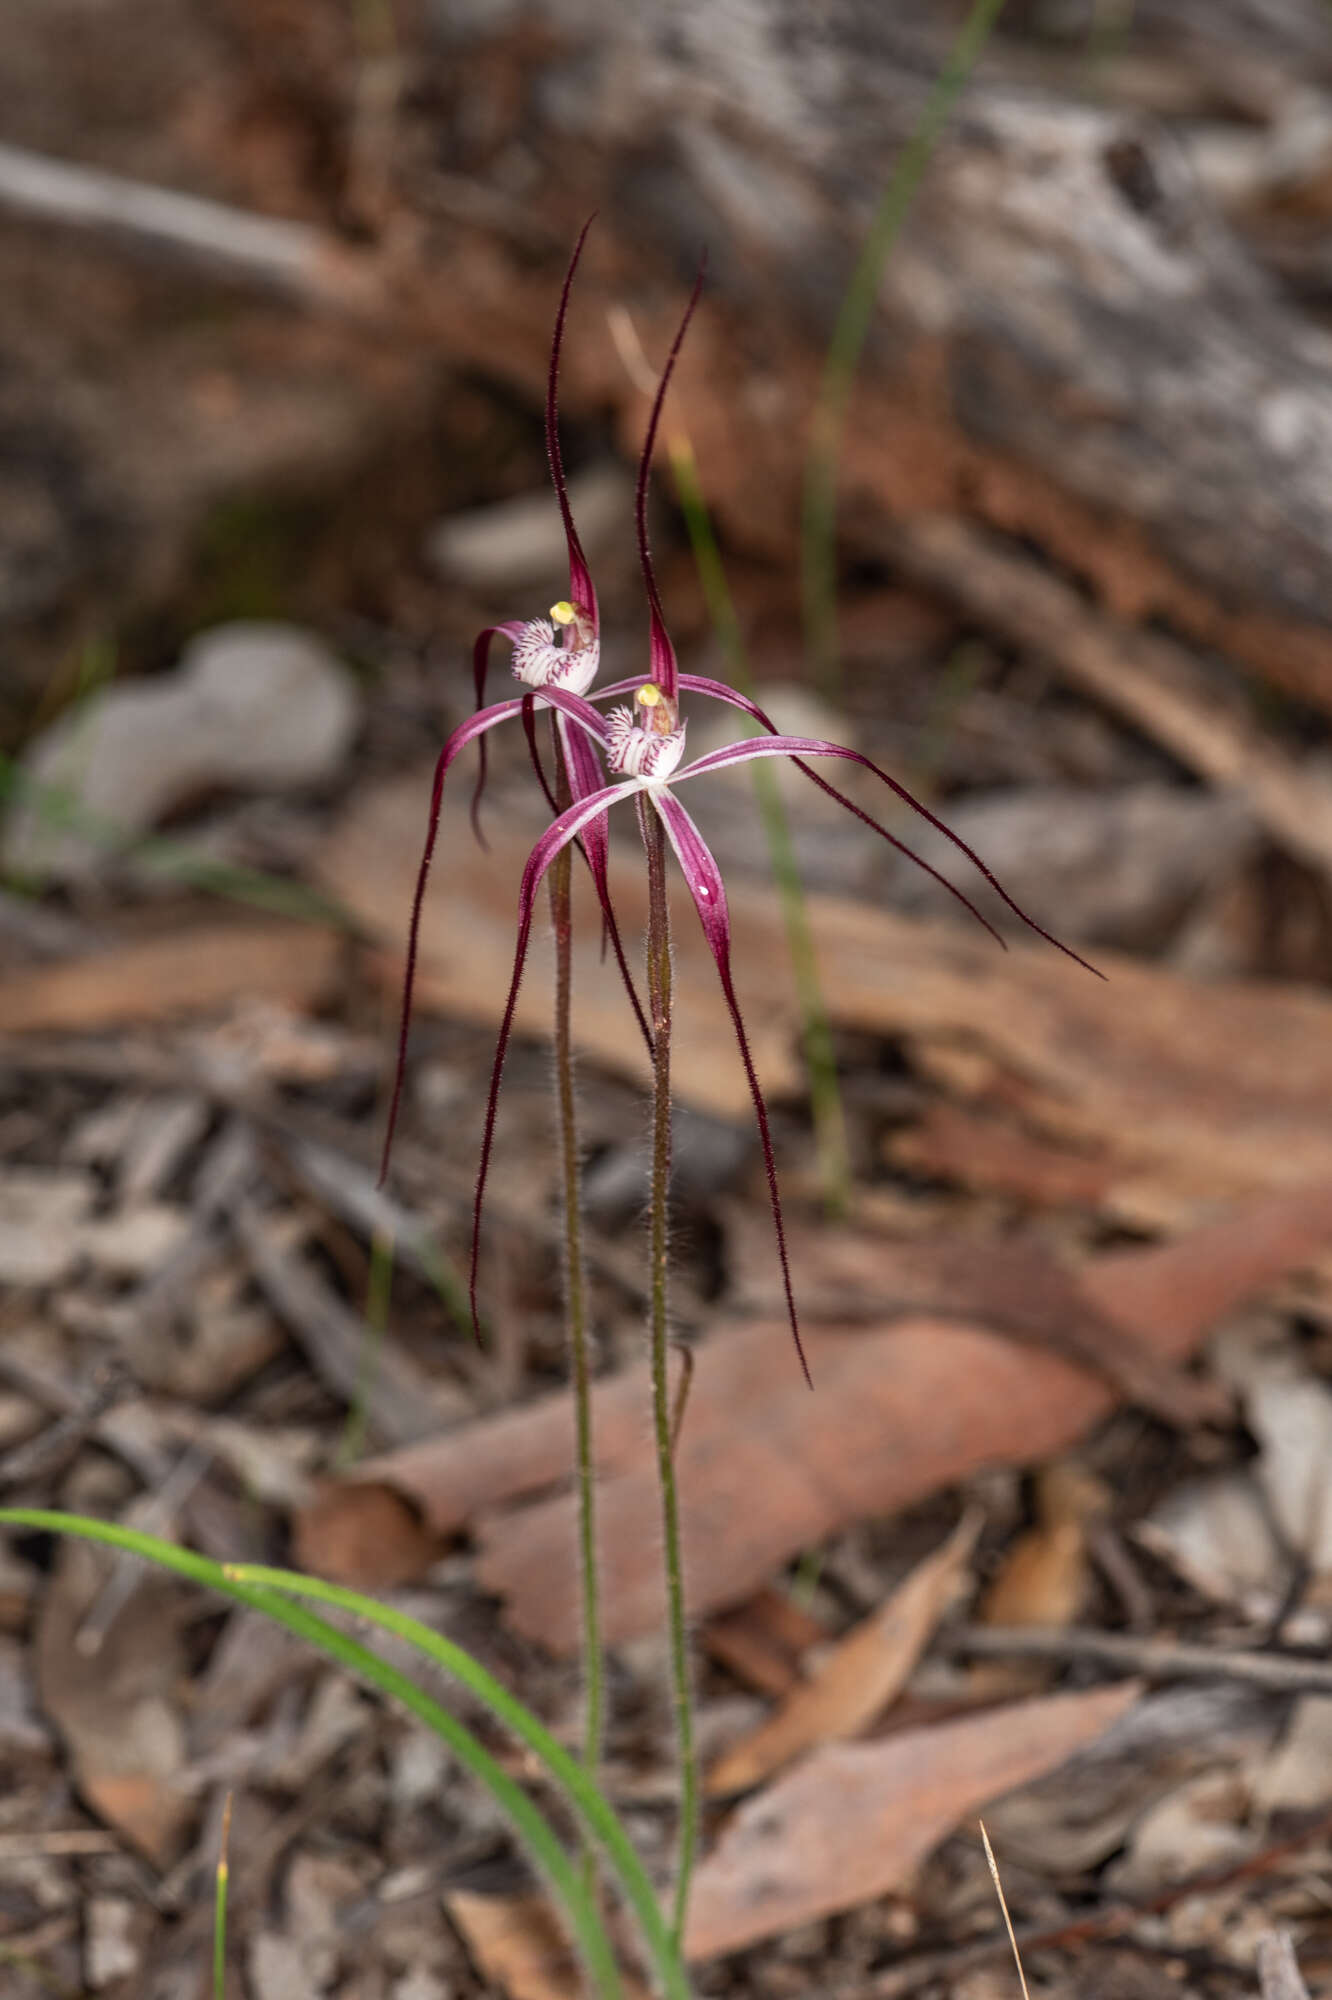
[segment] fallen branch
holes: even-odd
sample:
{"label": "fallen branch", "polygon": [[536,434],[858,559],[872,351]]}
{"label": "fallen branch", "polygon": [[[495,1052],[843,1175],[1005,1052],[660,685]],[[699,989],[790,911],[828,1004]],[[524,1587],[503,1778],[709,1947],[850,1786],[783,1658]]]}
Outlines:
{"label": "fallen branch", "polygon": [[347,248],[325,232],[301,223],[261,216],[211,200],[164,189],[92,167],[71,164],[0,143],[0,208],[28,220],[59,225],[124,240],[188,265],[274,291],[297,302],[359,317],[384,311],[387,301],[383,273],[375,257]]}
{"label": "fallen branch", "polygon": [[947,1654],[972,1657],[1094,1661],[1149,1680],[1164,1681],[1202,1678],[1235,1680],[1274,1693],[1332,1693],[1332,1663],[1280,1653],[1214,1647],[1167,1639],[1152,1639],[1080,1628],[988,1627],[965,1625],[942,1635],[937,1649]]}
{"label": "fallen branch", "polygon": [[1263,736],[1243,702],[1228,701],[1183,646],[1127,627],[1088,607],[1075,590],[1035,562],[951,516],[912,517],[885,531],[885,546],[899,566],[916,581],[945,590],[950,600],[1042,659],[1209,783],[1241,794],[1259,825],[1284,851],[1332,877],[1332,784]]}

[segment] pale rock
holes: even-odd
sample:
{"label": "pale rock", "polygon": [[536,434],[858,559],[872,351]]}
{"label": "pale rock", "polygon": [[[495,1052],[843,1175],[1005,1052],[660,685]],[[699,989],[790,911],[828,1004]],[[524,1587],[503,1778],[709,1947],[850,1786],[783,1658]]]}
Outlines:
{"label": "pale rock", "polygon": [[309,1782],[315,1771],[367,1726],[373,1713],[370,1704],[339,1673],[329,1673],[321,1679],[312,1698],[296,1744],[271,1766],[270,1779],[274,1785],[298,1794]]}
{"label": "pale rock", "polygon": [[391,1989],[391,2000],[448,2000],[449,1990],[439,1976],[422,1966],[417,1966],[395,1981]]}
{"label": "pale rock", "polygon": [[1250,1801],[1247,1787],[1239,1775],[1229,1771],[1208,1771],[1195,1776],[1154,1803],[1136,1823],[1127,1841],[1124,1855],[1107,1869],[1107,1878],[1116,1894],[1139,1895],[1151,1893],[1166,1884],[1225,1869],[1240,1862],[1258,1846],[1259,1837],[1248,1817]]}
{"label": "pale rock", "polygon": [[30,744],[23,758],[23,795],[7,816],[3,855],[10,868],[32,879],[78,879],[96,874],[109,855],[128,845],[175,809],[219,788],[249,791],[285,791],[325,781],[339,770],[357,726],[359,703],[350,674],[320,640],[294,626],[245,622],[218,627],[193,639],[175,670],[163,676],[107,685],[66,711]]}
{"label": "pale rock", "polygon": [[0,1175],[0,1285],[45,1285],[57,1281],[72,1269],[82,1254],[81,1226],[93,1199],[94,1185],[87,1173],[39,1168],[12,1168]]}
{"label": "pale rock", "polygon": [[84,1223],[79,1232],[78,1242],[92,1265],[116,1277],[140,1277],[162,1265],[189,1232],[190,1220],[187,1211],[168,1204],[147,1202],[106,1217]]}
{"label": "pale rock", "polygon": [[1274,1751],[1259,1764],[1252,1777],[1252,1790],[1255,1807],[1268,1814],[1279,1811],[1312,1812],[1324,1810],[1332,1800],[1332,1697],[1308,1695],[1295,1704],[1284,1735]]}
{"label": "pale rock", "polygon": [[414,1728],[396,1745],[391,1764],[390,1791],[394,1804],[400,1809],[410,1809],[442,1795],[453,1763],[451,1752],[434,1734]]}
{"label": "pale rock", "polygon": [[[561,516],[548,488],[450,517],[432,530],[427,549],[428,559],[443,578],[478,590],[499,592],[535,587],[543,582],[553,591],[562,569],[567,570],[567,549]],[[632,531],[634,491],[633,478],[616,462],[586,468],[568,481],[569,499],[585,550],[593,561],[621,532],[627,544]],[[510,615],[521,618],[546,615],[547,606],[539,601],[530,606],[516,605]]]}
{"label": "pale rock", "polygon": [[251,1987],[257,2000],[319,2000],[324,1988],[316,1982],[306,1965],[299,1945],[289,1938],[270,1932],[259,1932],[252,1941],[248,1956]]}
{"label": "pale rock", "polygon": [[[772,681],[755,689],[756,701],[781,734],[826,740],[847,748],[856,748],[845,717],[804,686]],[[741,710],[715,702],[685,698],[683,707],[688,723],[687,761],[692,762],[704,754],[747,739],[765,737],[770,733]],[[851,823],[845,807],[828,797],[787,757],[762,759],[763,768],[774,774],[784,804],[804,822]],[[815,758],[808,760],[815,771],[833,785],[866,804],[863,770],[846,759]],[[718,770],[706,782],[718,792],[742,790],[752,797],[757,760]],[[873,791],[881,795],[877,808],[869,802],[877,817],[896,809],[893,796],[870,778]]]}
{"label": "pale rock", "polygon": [[1241,1607],[1246,1615],[1259,1622],[1272,1618],[1287,1581],[1287,1565],[1277,1541],[1260,1489],[1247,1471],[1236,1471],[1185,1481],[1170,1491],[1136,1527],[1134,1537],[1212,1601]]}
{"label": "pale rock", "polygon": [[298,1944],[306,1971],[322,1989],[332,1981],[338,1969],[339,1949],[337,1938],[339,1911],[354,1903],[363,1894],[363,1881],[351,1863],[335,1856],[298,1852],[291,1863],[286,1880],[285,1897],[289,1933]]}
{"label": "pale rock", "polygon": [[1255,1373],[1246,1390],[1245,1409],[1248,1425],[1261,1445],[1255,1471],[1288,1544],[1298,1550],[1318,1576],[1332,1572],[1332,1484],[1327,1476],[1332,1457],[1332,1396],[1324,1385],[1293,1363],[1282,1359]]}
{"label": "pale rock", "polygon": [[93,1896],[87,1905],[85,1919],[85,1977],[92,1990],[100,1990],[136,1972],[141,1960],[141,1951],[132,1934],[135,1905],[129,1899],[107,1896]]}

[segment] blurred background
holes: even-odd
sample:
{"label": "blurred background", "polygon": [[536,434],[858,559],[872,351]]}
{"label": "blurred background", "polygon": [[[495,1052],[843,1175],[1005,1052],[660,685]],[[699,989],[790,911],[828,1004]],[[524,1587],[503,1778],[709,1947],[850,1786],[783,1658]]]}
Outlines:
{"label": "blurred background", "polygon": [[[414,1598],[560,1723],[578,1707],[558,1614],[514,1553],[521,1481],[488,1469],[461,1501],[413,1470],[351,1488],[353,1463],[467,1431],[477,1467],[499,1411],[541,1408],[564,1368],[542,959],[528,979],[507,1074],[483,1267],[488,1345],[472,1348],[462,1305],[474,1169],[522,859],[543,818],[520,739],[495,738],[486,854],[471,840],[462,772],[433,877],[398,1166],[376,1189],[408,913],[437,746],[474,705],[470,647],[482,625],[540,615],[569,585],[542,434],[552,324],[571,245],[595,210],[565,329],[560,418],[572,500],[602,601],[604,680],[647,671],[632,493],[651,393],[704,253],[708,275],[665,415],[650,506],[661,594],[684,668],[752,683],[782,727],[855,745],[948,819],[1033,917],[1110,974],[1103,986],[1020,933],[953,848],[861,772],[845,788],[1003,923],[1004,956],[928,876],[792,773],[781,782],[842,1092],[813,1109],[770,832],[742,770],[696,800],[732,890],[740,989],[770,1103],[811,1343],[929,1309],[1036,1357],[977,1401],[957,1451],[900,1469],[938,1389],[899,1387],[891,1473],[729,1568],[718,1492],[699,1516],[704,1713],[719,1748],[978,1504],[986,1525],[961,1555],[980,1616],[1024,1535],[1074,1555],[1031,1596],[1000,1594],[992,1622],[1327,1647],[1332,1201],[1332,13],[1322,0],[1010,0],[931,147],[920,146],[969,10],[930,0],[5,0],[0,43],[0,1478],[7,1500],[88,1507],[227,1555],[286,1556]],[[177,1592],[25,1538],[0,1565],[0,1947],[16,1993],[194,1994],[224,1786],[236,1781],[254,1866],[238,1902],[235,1991],[256,2000],[529,1993],[466,1896],[523,1886],[488,1811],[365,1698]],[[1049,1936],[1045,1983],[1070,1992],[1073,1911],[1254,1858],[1332,1805],[1328,1726],[1233,1688],[1219,1706],[1141,1716],[1074,1857],[1057,1786],[1009,1813],[1017,1915]],[[742,1421],[761,1440],[788,1361],[749,1097],[712,963],[680,911],[676,1309],[684,1337],[772,1336]],[[994,1912],[960,1797],[923,1874],[890,1865],[872,1897],[791,1911],[745,1954],[724,1922],[700,1955],[706,1992],[953,1992]],[[577,989],[598,1369],[608,1378],[640,1353],[643,1061],[583,905]],[[1253,1991],[1252,1938],[1275,1921],[1326,1953],[1326,1912],[1295,1868],[1100,1954],[1106,1992]],[[665,1857],[667,1735],[650,1650],[626,1611],[609,1757],[650,1859]],[[949,1655],[927,1663],[895,1727],[1089,1679],[1028,1663],[982,1686]],[[626,823],[615,882],[634,951],[643,913]],[[1098,1363],[1108,1301],[1151,1361]],[[809,1452],[839,1462],[835,1364]],[[1085,1411],[1068,1383],[1070,1354],[1118,1392]],[[691,753],[725,740],[716,709],[694,710]],[[1220,1334],[1187,1394],[1173,1371]],[[1326,1828],[1297,1860],[1325,1880]]]}

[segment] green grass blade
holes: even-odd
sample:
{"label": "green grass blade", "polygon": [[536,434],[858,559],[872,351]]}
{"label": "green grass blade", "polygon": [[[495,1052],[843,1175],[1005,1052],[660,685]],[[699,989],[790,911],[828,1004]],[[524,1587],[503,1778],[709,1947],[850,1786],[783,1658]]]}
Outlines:
{"label": "green grass blade", "polygon": [[233,1795],[229,1792],[225,1802],[215,1882],[214,1932],[213,1945],[213,1980],[214,2000],[225,2000],[226,1970],[227,1911],[229,1882],[229,1845]]}
{"label": "green grass blade", "polygon": [[805,475],[802,521],[802,589],[806,652],[818,684],[831,692],[838,678],[835,523],[838,462],[853,380],[872,320],[884,268],[946,122],[1002,10],[1004,0],[975,0],[962,29],[930,91],[919,120],[880,199],[841,305],[828,349],[812,419]]}
{"label": "green grass blade", "polygon": [[35,782],[14,759],[0,752],[0,804],[12,798],[30,805],[44,826],[54,830],[69,829],[120,860],[136,863],[191,888],[271,914],[327,924],[350,933],[357,928],[354,918],[335,899],[297,880],[210,857],[185,842],[166,836],[131,832],[112,819],[83,806],[75,788],[65,784]]}
{"label": "green grass blade", "polygon": [[227,1575],[266,1590],[277,1591],[337,1607],[404,1641],[482,1700],[508,1729],[530,1748],[565,1795],[587,1832],[600,1846],[641,1929],[665,1991],[674,2000],[688,2000],[688,1985],[649,1879],[616,1814],[575,1757],[563,1748],[531,1713],[466,1652],[419,1621],[355,1590],[299,1573],[248,1565],[227,1566]]}
{"label": "green grass blade", "polygon": [[[49,1510],[0,1508],[0,1524],[84,1539],[136,1555],[264,1615],[306,1641],[370,1686],[401,1703],[446,1743],[462,1765],[476,1776],[503,1810],[563,1909],[596,1992],[617,2000],[623,1991],[617,1965],[599,1914],[583,1888],[581,1874],[542,1813],[469,1730],[397,1668],[291,1598],[303,1596],[333,1603],[407,1640],[476,1692],[498,1717],[532,1747],[583,1817],[601,1822],[593,1828],[618,1874],[618,1855],[628,1855],[638,1880],[622,1879],[626,1896],[642,1921],[641,1894],[645,1888],[653,1922],[642,1925],[665,1991],[676,2000],[688,2000],[688,1990],[676,1955],[656,1947],[666,1934],[646,1877],[611,1808],[537,1721],[475,1661],[418,1623],[354,1593],[283,1571],[226,1566],[153,1536],[123,1526]],[[605,1839],[606,1822],[613,1826],[618,1854]],[[586,1800],[590,1793],[600,1811],[587,1815]],[[572,1772],[581,1801],[565,1775]]]}

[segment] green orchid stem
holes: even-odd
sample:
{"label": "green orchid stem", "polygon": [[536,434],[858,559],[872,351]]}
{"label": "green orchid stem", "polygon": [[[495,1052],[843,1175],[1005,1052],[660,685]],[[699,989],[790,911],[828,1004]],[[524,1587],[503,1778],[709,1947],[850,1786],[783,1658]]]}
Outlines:
{"label": "green orchid stem", "polygon": [[668,1375],[669,1327],[669,1192],[672,1130],[670,1065],[672,976],[669,911],[666,888],[666,835],[658,814],[640,803],[640,822],[647,854],[649,899],[647,951],[647,978],[653,1042],[653,1095],[650,1206],[650,1352],[653,1424],[662,1512],[669,1637],[680,1790],[677,1862],[672,1938],[677,1950],[681,1946],[697,1843],[698,1793],[678,1498],[674,1459],[675,1435]]}
{"label": "green orchid stem", "polygon": [[[595,1784],[601,1753],[604,1719],[604,1662],[600,1627],[599,1578],[596,1543],[591,1378],[582,1233],[580,1162],[573,1066],[571,998],[572,990],[572,943],[571,850],[566,848],[553,865],[550,881],[550,903],[555,945],[554,1055],[565,1227],[564,1289],[575,1421],[578,1528],[582,1588],[584,1700],[584,1767]],[[551,717],[556,769],[556,802],[562,811],[572,800],[556,722]],[[585,1867],[590,1891],[596,1866],[591,1843],[585,1845]]]}
{"label": "green orchid stem", "polygon": [[811,423],[802,505],[802,592],[807,656],[820,687],[834,693],[840,676],[837,627],[836,492],[839,460],[853,382],[876,307],[884,268],[941,134],[1001,12],[1005,0],[975,0],[960,33],[928,95],[919,120],[880,199],[842,302],[826,356]]}
{"label": "green orchid stem", "polygon": [[[851,1176],[848,1140],[831,1026],[823,995],[802,880],[776,770],[767,761],[756,761],[752,780],[780,900],[802,1025],[802,1042],[809,1082],[818,1172],[826,1214],[834,1220],[844,1216],[850,1203]],[[679,432],[668,439],[668,451],[680,504],[710,616],[728,662],[733,686],[754,701],[758,693],[690,440]]]}

